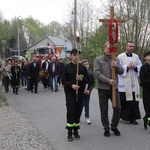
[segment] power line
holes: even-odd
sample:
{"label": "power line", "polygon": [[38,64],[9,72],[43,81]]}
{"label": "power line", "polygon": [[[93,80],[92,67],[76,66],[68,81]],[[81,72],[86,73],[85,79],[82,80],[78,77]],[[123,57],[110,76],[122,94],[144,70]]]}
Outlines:
{"label": "power line", "polygon": [[57,2],[59,0],[50,0],[48,1],[43,2],[28,4],[30,5],[23,5],[15,7],[4,8],[0,10],[12,9],[23,8],[24,8],[33,6],[38,5],[44,4],[52,2]]}

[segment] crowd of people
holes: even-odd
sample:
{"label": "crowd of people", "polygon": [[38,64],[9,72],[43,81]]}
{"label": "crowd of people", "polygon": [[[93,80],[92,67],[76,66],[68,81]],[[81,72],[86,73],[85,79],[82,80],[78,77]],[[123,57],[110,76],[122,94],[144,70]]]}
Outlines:
{"label": "crowd of people", "polygon": [[18,91],[20,86],[24,86],[27,90],[27,91],[31,91],[31,93],[38,93],[38,83],[40,82],[42,83],[44,88],[48,88],[52,91],[58,92],[58,84],[61,85],[61,78],[62,70],[64,66],[64,63],[62,62],[62,58],[59,59],[55,56],[54,55],[51,59],[48,57],[43,57],[42,61],[40,58],[35,57],[31,60],[28,59],[28,58],[24,60],[8,60],[6,59],[1,68],[2,74],[2,85],[4,86],[5,92],[5,93],[9,92],[9,89],[12,88],[14,94],[18,95]]}
{"label": "crowd of people", "polygon": [[[143,120],[144,128],[147,129],[147,125],[150,125],[150,56],[150,51],[144,53],[144,61],[143,65],[138,55],[134,53],[134,49],[135,45],[132,41],[127,41],[125,48],[125,52],[119,54],[112,62],[111,57],[110,46],[109,42],[104,43],[103,54],[95,58],[93,67],[93,71],[89,71],[89,62],[87,59],[83,59],[80,63],[79,58],[81,52],[75,48],[71,50],[70,55],[70,61],[65,64],[64,63],[62,58],[59,59],[54,56],[50,59],[48,57],[44,57],[43,60],[39,60],[39,58],[34,57],[32,61],[27,59],[21,63],[17,60],[11,61],[6,60],[2,67],[3,75],[3,85],[6,93],[9,92],[9,84],[13,89],[13,93],[18,94],[19,85],[23,85],[26,86],[27,90],[38,94],[38,85],[39,81],[41,81],[45,89],[48,88],[52,91],[58,92],[58,85],[63,85],[65,94],[66,104],[66,123],[67,135],[66,137],[67,141],[73,141],[73,139],[80,139],[79,131],[80,127],[80,118],[84,107],[85,113],[85,120],[88,125],[91,124],[89,111],[90,101],[91,92],[95,85],[95,81],[98,80],[98,93],[101,122],[104,129],[104,136],[109,138],[110,134],[110,130],[117,136],[121,135],[118,126],[120,119],[131,124],[136,125],[138,124],[137,120],[142,118],[141,117],[139,106],[139,100],[142,96],[145,113]],[[116,93],[115,97],[116,101],[116,106],[112,107],[113,111],[111,122],[109,122],[108,103],[110,99],[112,102],[112,88],[115,87]],[[111,73],[113,67],[115,70],[115,79],[112,79]],[[141,93],[140,86],[143,88]]]}

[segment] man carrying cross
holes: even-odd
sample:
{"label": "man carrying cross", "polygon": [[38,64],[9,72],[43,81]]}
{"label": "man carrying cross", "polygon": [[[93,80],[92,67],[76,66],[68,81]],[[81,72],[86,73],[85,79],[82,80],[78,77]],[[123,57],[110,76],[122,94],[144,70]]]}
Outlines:
{"label": "man carrying cross", "polygon": [[110,136],[109,130],[110,130],[109,124],[108,113],[108,100],[110,99],[112,102],[113,110],[113,114],[111,126],[111,130],[113,131],[115,135],[120,136],[120,133],[118,129],[117,128],[119,122],[120,112],[120,102],[118,93],[117,88],[117,75],[115,74],[123,74],[124,70],[123,70],[122,66],[120,66],[119,60],[116,58],[114,52],[115,52],[119,49],[117,48],[118,40],[118,23],[121,23],[126,21],[124,20],[120,20],[114,19],[114,5],[110,6],[110,14],[111,18],[109,19],[99,19],[100,22],[107,22],[108,24],[109,29],[108,36],[109,42],[105,43],[104,48],[104,54],[101,56],[96,58],[94,62],[94,70],[95,76],[98,80],[98,88],[99,100],[101,115],[102,124],[103,124],[105,132],[104,131],[104,136]]}
{"label": "man carrying cross", "polygon": [[117,137],[121,135],[119,130],[117,128],[119,122],[120,116],[120,111],[121,111],[119,95],[117,89],[117,75],[114,80],[113,78],[112,80],[111,73],[111,67],[115,68],[115,73],[120,75],[124,72],[123,68],[120,64],[118,59],[116,57],[114,61],[111,61],[111,57],[110,46],[109,42],[106,42],[104,46],[104,53],[103,55],[96,58],[95,57],[94,64],[94,74],[96,79],[98,79],[98,87],[99,103],[101,115],[101,121],[105,131],[104,132],[104,136],[109,137],[110,135],[110,127],[108,115],[108,101],[109,99],[112,100],[112,87],[115,87],[116,91],[116,107],[113,107],[113,113],[111,125],[111,129]]}

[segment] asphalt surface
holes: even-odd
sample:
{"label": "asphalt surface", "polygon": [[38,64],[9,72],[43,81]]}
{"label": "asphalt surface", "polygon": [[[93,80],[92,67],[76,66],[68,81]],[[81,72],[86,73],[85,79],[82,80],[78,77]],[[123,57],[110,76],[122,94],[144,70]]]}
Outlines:
{"label": "asphalt surface", "polygon": [[[97,89],[92,90],[90,105],[90,113],[91,125],[87,125],[85,122],[84,111],[81,117],[81,128],[79,131],[81,138],[80,140],[75,140],[71,142],[66,141],[66,128],[65,130],[66,122],[66,116],[65,97],[64,92],[62,87],[59,87],[59,92],[52,92],[48,89],[44,89],[40,83],[38,93],[38,94],[33,93],[26,91],[24,87],[21,87],[20,92],[19,90],[19,95],[14,95],[12,92],[12,88],[6,95],[9,104],[22,113],[25,113],[26,115],[33,123],[38,129],[41,134],[47,139],[53,150],[150,150],[150,127],[146,131],[143,127],[142,119],[138,120],[138,125],[132,125],[126,122],[120,121],[118,128],[121,133],[120,137],[115,136],[111,131],[111,137],[104,137],[103,134],[104,131],[100,119],[100,114]],[[144,116],[144,112],[142,103],[142,99],[140,102],[140,108],[142,117]],[[111,120],[112,113],[111,102],[109,108],[109,119]]]}

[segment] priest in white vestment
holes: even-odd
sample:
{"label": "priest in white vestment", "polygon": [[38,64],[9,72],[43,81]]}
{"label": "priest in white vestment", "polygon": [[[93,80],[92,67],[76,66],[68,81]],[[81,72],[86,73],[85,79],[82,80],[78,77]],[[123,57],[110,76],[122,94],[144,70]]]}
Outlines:
{"label": "priest in white vestment", "polygon": [[140,91],[139,87],[138,78],[140,70],[142,64],[137,54],[133,53],[134,48],[134,44],[130,41],[129,40],[126,44],[126,52],[120,54],[118,57],[122,66],[124,69],[124,74],[120,75],[118,75],[119,82],[118,86],[118,90],[120,95],[121,105],[121,114],[120,118],[126,121],[129,121],[130,123],[135,125],[138,124],[136,120],[141,118],[139,107]]}

